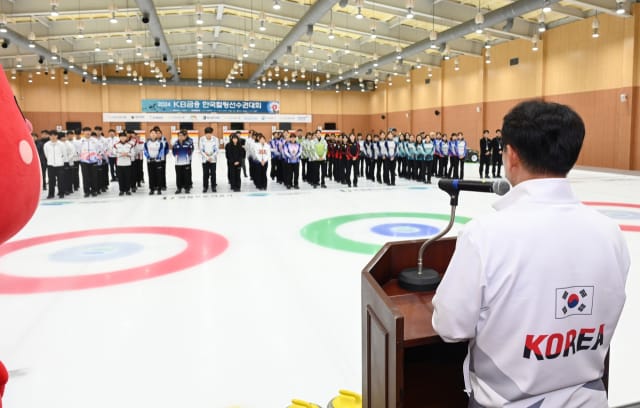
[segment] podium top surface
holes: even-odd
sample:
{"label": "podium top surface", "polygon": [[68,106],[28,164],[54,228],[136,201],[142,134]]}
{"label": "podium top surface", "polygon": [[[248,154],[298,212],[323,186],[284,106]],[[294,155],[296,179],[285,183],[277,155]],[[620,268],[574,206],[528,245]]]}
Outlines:
{"label": "podium top surface", "polygon": [[409,347],[433,343],[441,341],[439,336],[432,326],[432,316],[433,312],[432,299],[435,294],[433,291],[427,292],[410,292],[400,287],[397,280],[393,279],[383,285],[383,289],[399,312],[404,318],[404,339],[405,347]]}

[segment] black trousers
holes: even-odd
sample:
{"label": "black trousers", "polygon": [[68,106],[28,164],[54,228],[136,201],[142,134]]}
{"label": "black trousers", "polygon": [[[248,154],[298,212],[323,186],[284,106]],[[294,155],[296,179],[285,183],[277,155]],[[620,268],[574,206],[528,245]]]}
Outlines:
{"label": "black trousers", "polygon": [[228,177],[230,185],[232,190],[236,190],[239,191],[241,186],[241,179],[240,175],[241,171],[241,165],[234,165],[233,162],[228,162]]}
{"label": "black trousers", "polygon": [[216,189],[217,183],[216,176],[216,172],[217,162],[202,162],[203,176],[203,188],[208,190],[209,184],[209,180],[211,185],[212,190]]}
{"label": "black trousers", "polygon": [[[162,173],[163,169],[162,162],[158,161],[147,161],[147,167],[149,182],[149,191],[160,191],[162,187],[161,181],[162,179]],[[137,174],[134,172],[138,171],[132,167],[131,186],[135,188],[137,184]],[[135,161],[138,162],[142,161]]]}
{"label": "black trousers", "polygon": [[176,179],[176,185],[178,190],[183,189],[192,189],[192,173],[191,164],[185,165],[175,165]]}
{"label": "black trousers", "polygon": [[268,161],[263,166],[260,162],[256,162],[254,169],[254,181],[257,189],[266,189],[268,181],[267,175],[268,167]]}
{"label": "black trousers", "polygon": [[286,187],[298,187],[299,183],[299,173],[300,167],[299,163],[287,163],[287,167],[285,183]]}
{"label": "black trousers", "polygon": [[131,166],[116,166],[116,173],[118,181],[119,187],[119,191],[124,193],[126,192],[130,192],[131,186]]}
{"label": "black trousers", "polygon": [[62,179],[63,181],[61,190],[63,191],[66,196],[66,194],[70,194],[73,192],[72,187],[73,175],[72,166],[68,163],[64,165]]}
{"label": "black trousers", "polygon": [[501,168],[503,163],[501,154],[497,156],[492,158],[492,173],[493,177],[501,177]]}
{"label": "black trousers", "polygon": [[450,156],[449,161],[450,159],[449,178],[459,179],[459,170],[458,166],[459,158],[456,156]]}
{"label": "black trousers", "polygon": [[71,164],[72,180],[72,187],[74,191],[78,190],[80,186],[79,167],[79,163],[80,162],[76,161]]}
{"label": "black trousers", "polygon": [[429,174],[432,176],[437,176],[438,158],[437,156],[433,156],[432,158],[433,159],[429,161],[430,166],[429,167]]}
{"label": "black trousers", "polygon": [[276,157],[272,156],[271,161],[271,165],[270,176],[272,180],[275,180],[277,173],[277,172],[279,161],[280,160]]}
{"label": "black trousers", "polygon": [[281,184],[285,183],[285,179],[286,167],[287,165],[286,161],[279,157],[278,162],[278,166],[276,175],[277,181],[277,182]]}
{"label": "black trousers", "polygon": [[465,159],[463,158],[459,158],[459,177],[460,179],[464,179],[464,167]]}
{"label": "black trousers", "polygon": [[319,162],[318,161],[320,168],[320,172],[319,170],[320,176],[320,180],[321,186],[325,186],[325,178],[327,174],[327,160],[323,160]]}
{"label": "black trousers", "polygon": [[[161,188],[166,190],[167,186],[166,179],[166,162],[167,161],[163,160],[159,162],[161,171],[160,174],[160,184]],[[139,172],[140,170],[139,179],[140,177],[140,182],[143,182],[143,176],[142,167],[140,167]]]}
{"label": "black trousers", "polygon": [[64,195],[64,166],[48,166],[47,171],[49,180],[48,191],[48,197],[52,197],[55,195],[55,191],[56,185],[58,188],[58,194],[61,199]]}
{"label": "black trousers", "polygon": [[97,164],[81,162],[80,166],[81,168],[83,183],[83,190],[84,194],[94,194],[98,192],[98,166]]}
{"label": "black trousers", "polygon": [[384,159],[384,172],[383,176],[384,182],[388,184],[393,185],[395,184],[395,179],[396,175],[395,173],[396,161],[392,159]]}
{"label": "black trousers", "polygon": [[440,167],[438,173],[439,177],[445,177],[445,179],[448,175],[448,156],[443,156],[438,158]]}
{"label": "black trousers", "polygon": [[108,188],[110,182],[109,179],[109,164],[107,160],[102,161],[101,169],[101,173],[102,177],[101,179],[103,188],[106,189]]}
{"label": "black trousers", "polygon": [[351,179],[351,175],[353,169],[353,186],[357,186],[359,171],[359,165],[358,160],[348,160],[346,164],[345,178],[348,185],[351,186],[352,184]]}
{"label": "black trousers", "polygon": [[382,175],[383,159],[381,158],[377,158],[379,159],[375,159],[374,164],[376,177],[376,181],[379,183],[383,182],[382,181],[382,178],[381,173]]}
{"label": "black trousers", "polygon": [[302,180],[305,181],[309,181],[307,180],[308,176],[308,168],[309,160],[305,158],[306,159],[301,159],[302,166]]}
{"label": "black trousers", "polygon": [[[358,159],[359,169],[359,175],[363,175],[365,170],[365,158],[364,156],[360,156]],[[361,151],[361,155],[365,153]]]}
{"label": "black trousers", "polygon": [[48,168],[46,160],[42,160],[44,161],[40,161],[41,170],[42,178],[42,185],[43,191],[46,187],[46,182],[48,170]]}
{"label": "black trousers", "polygon": [[425,171],[426,175],[427,183],[431,183],[431,179],[433,172],[433,164],[434,160],[433,159],[431,160],[427,160],[425,166]]}
{"label": "black trousers", "polygon": [[308,183],[315,186],[319,185],[320,173],[320,162],[318,161],[309,161],[307,167],[307,172],[306,179]]}
{"label": "black trousers", "polygon": [[479,174],[482,179],[483,175],[483,169],[484,171],[484,177],[487,178],[489,177],[489,172],[490,162],[491,158],[490,155],[481,155],[480,157]]}
{"label": "black trousers", "polygon": [[108,159],[110,172],[112,181],[113,181],[117,178],[116,167],[116,157],[109,157]]}

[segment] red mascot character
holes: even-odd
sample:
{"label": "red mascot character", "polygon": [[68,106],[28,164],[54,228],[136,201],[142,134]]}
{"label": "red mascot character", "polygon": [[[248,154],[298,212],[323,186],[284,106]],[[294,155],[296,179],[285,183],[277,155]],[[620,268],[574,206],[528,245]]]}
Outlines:
{"label": "red mascot character", "polygon": [[[16,234],[32,217],[38,204],[41,185],[41,173],[38,154],[30,133],[32,129],[30,124],[24,117],[16,101],[8,81],[0,65],[0,151],[2,155],[0,162],[0,216],[0,245]],[[3,406],[1,400],[8,378],[8,373],[4,365],[0,361],[0,408]]]}

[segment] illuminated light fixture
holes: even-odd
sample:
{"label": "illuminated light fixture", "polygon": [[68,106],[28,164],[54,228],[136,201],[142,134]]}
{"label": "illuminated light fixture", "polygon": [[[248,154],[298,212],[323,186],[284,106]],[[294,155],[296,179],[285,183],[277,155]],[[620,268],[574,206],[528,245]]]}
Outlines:
{"label": "illuminated light fixture", "polygon": [[486,49],[490,49],[492,46],[490,41],[488,39],[486,42],[485,40],[484,47]]}
{"label": "illuminated light fixture", "polygon": [[77,38],[81,38],[80,39],[84,38],[84,26],[83,22],[79,21],[77,25],[77,32],[78,30]]}
{"label": "illuminated light fixture", "polygon": [[338,71],[339,79],[342,80],[343,78],[343,73],[342,69],[339,69]]}
{"label": "illuminated light fixture", "polygon": [[460,69],[459,59],[457,58],[455,58],[454,63],[454,69],[455,71],[459,71]]}
{"label": "illuminated light fixture", "polygon": [[6,33],[7,31],[7,19],[6,15],[2,14],[0,14],[0,33]]}
{"label": "illuminated light fixture", "polygon": [[328,38],[331,40],[335,39],[334,30],[334,24],[332,23],[329,31]]}
{"label": "illuminated light fixture", "polygon": [[203,45],[203,42],[202,33],[198,31],[196,34],[196,44],[199,45]]}
{"label": "illuminated light fixture", "polygon": [[51,72],[51,77],[50,75],[51,80],[55,80],[56,76],[56,72],[55,68],[52,68],[50,72]]}
{"label": "illuminated light fixture", "polygon": [[537,34],[533,36],[531,42],[532,40],[532,51],[537,52],[539,48],[538,47],[539,36]]}
{"label": "illuminated light fixture", "polygon": [[133,42],[132,38],[132,34],[129,32],[127,32],[126,37],[126,43],[131,44]]}
{"label": "illuminated light fixture", "polygon": [[313,54],[314,52],[312,45],[310,44],[307,51],[309,54]]}
{"label": "illuminated light fixture", "polygon": [[333,61],[331,53],[330,55],[329,53],[327,61],[328,63],[332,63]]}
{"label": "illuminated light fixture", "polygon": [[592,38],[599,38],[599,20],[597,14],[596,15],[592,23]]}
{"label": "illuminated light fixture", "polygon": [[42,70],[41,64],[38,63],[36,66],[36,75],[41,75],[41,68]]}
{"label": "illuminated light fixture", "polygon": [[482,29],[481,25],[484,24],[484,18],[483,14],[479,11],[478,11],[475,17],[476,31],[477,34],[481,34],[483,31],[483,27]]}
{"label": "illuminated light fixture", "polygon": [[413,11],[414,7],[414,0],[408,0],[406,4],[407,11],[406,18],[409,19],[413,19],[415,16]]}
{"label": "illuminated light fixture", "polygon": [[364,0],[358,0],[356,1],[357,7],[357,13],[355,16],[356,19],[363,19],[364,17],[362,13],[363,1]]}
{"label": "illuminated light fixture", "polygon": [[18,68],[22,68],[23,64],[22,66],[22,58],[20,57],[16,57],[15,63],[16,61],[16,67]]}
{"label": "illuminated light fixture", "polygon": [[[92,76],[94,80],[97,80],[97,70],[95,67],[92,71]],[[52,71],[53,73],[53,70]]]}
{"label": "illuminated light fixture", "polygon": [[545,32],[546,30],[545,17],[543,13],[541,13],[538,18],[538,23],[539,21],[538,28],[538,32],[541,33]]}
{"label": "illuminated light fixture", "polygon": [[136,45],[135,55],[139,57],[142,56],[142,47],[140,45]]}
{"label": "illuminated light fixture", "polygon": [[260,14],[259,19],[259,24],[260,22],[259,29],[262,32],[266,31],[266,16],[263,10]]}
{"label": "illuminated light fixture", "polygon": [[52,54],[51,59],[53,60],[57,60],[58,58],[58,50],[56,45],[53,45],[51,48],[51,52]]}
{"label": "illuminated light fixture", "polygon": [[50,16],[55,17],[59,16],[58,7],[58,1],[56,0],[51,0],[50,2],[51,8]]}
{"label": "illuminated light fixture", "polygon": [[83,74],[85,77],[88,73],[88,68],[87,64],[83,64],[82,67]]}
{"label": "illuminated light fixture", "polygon": [[401,51],[402,51],[400,47],[398,45],[395,50],[396,52],[396,59],[398,60],[402,59]]}
{"label": "illuminated light fixture", "polygon": [[280,0],[274,0],[273,3],[272,9],[273,8],[275,10],[279,10],[281,9]]}
{"label": "illuminated light fixture", "polygon": [[203,65],[203,61],[199,60],[197,62],[197,66],[200,67],[204,66]]}
{"label": "illuminated light fixture", "polygon": [[313,64],[312,66],[312,70],[313,72],[317,72],[318,71],[318,67],[317,64]]}
{"label": "illuminated light fixture", "polygon": [[28,83],[32,83],[33,81],[33,77],[31,73],[29,73],[28,76]]}
{"label": "illuminated light fixture", "polygon": [[101,50],[100,46],[100,42],[99,41],[95,41],[95,46],[94,50],[95,52],[99,52]]}
{"label": "illuminated light fixture", "polygon": [[490,52],[489,50],[486,50],[485,55],[485,62],[486,64],[490,64],[491,63],[491,59]]}
{"label": "illuminated light fixture", "polygon": [[336,89],[336,93],[339,93],[340,92],[340,88],[339,84],[336,84],[335,89]]}
{"label": "illuminated light fixture", "polygon": [[111,17],[109,21],[110,21],[111,24],[117,24],[118,22],[117,18],[116,17],[116,13],[115,8],[111,13]]}
{"label": "illuminated light fixture", "polygon": [[254,48],[255,48],[256,44],[255,42],[255,38],[253,36],[253,32],[249,40],[249,47]]}
{"label": "illuminated light fixture", "polygon": [[110,49],[109,48],[108,55],[108,61],[109,63],[113,63],[115,61],[114,58],[114,54],[112,50]]}
{"label": "illuminated light fixture", "polygon": [[36,44],[35,45],[36,36],[34,32],[30,32],[28,36],[29,43],[28,46],[30,48],[35,48]]}
{"label": "illuminated light fixture", "polygon": [[624,6],[625,1],[623,0],[616,0],[616,14],[621,15],[627,14],[625,9]]}
{"label": "illuminated light fixture", "polygon": [[195,8],[196,18],[196,23],[197,25],[201,25],[204,23],[202,15],[203,15],[203,8],[201,4],[197,4]]}
{"label": "illuminated light fixture", "polygon": [[134,70],[132,76],[133,74],[134,80],[135,81],[137,81],[138,74],[136,70]]}
{"label": "illuminated light fixture", "polygon": [[16,73],[17,75],[16,69],[12,69],[11,72],[11,79],[14,80],[16,79]]}
{"label": "illuminated light fixture", "polygon": [[376,26],[375,22],[374,22],[371,27],[370,32],[371,33],[370,36],[371,39],[376,39],[377,37]]}
{"label": "illuminated light fixture", "polygon": [[429,39],[431,42],[431,46],[429,46],[433,49],[435,49],[437,48],[437,44],[434,42],[436,42],[438,37],[438,33],[434,30],[431,30],[430,34],[429,35]]}
{"label": "illuminated light fixture", "polygon": [[428,72],[427,74],[428,78],[432,78],[433,74],[432,69],[431,67],[428,68]]}
{"label": "illuminated light fixture", "polygon": [[379,65],[378,60],[378,56],[379,55],[375,54],[373,56],[373,65],[374,67],[378,67]]}
{"label": "illuminated light fixture", "polygon": [[72,69],[75,67],[75,60],[73,56],[69,56],[68,60],[69,64],[69,68]]}
{"label": "illuminated light fixture", "polygon": [[408,83],[412,82],[411,81],[410,73],[408,71],[405,75],[405,81]]}
{"label": "illuminated light fixture", "polygon": [[248,58],[249,57],[249,53],[247,48],[243,48],[243,54],[242,54],[244,58]]}

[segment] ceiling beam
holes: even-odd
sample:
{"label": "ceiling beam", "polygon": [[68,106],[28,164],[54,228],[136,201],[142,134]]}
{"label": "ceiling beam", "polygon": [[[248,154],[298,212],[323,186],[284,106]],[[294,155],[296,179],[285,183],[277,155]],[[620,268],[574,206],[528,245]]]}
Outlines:
{"label": "ceiling beam", "polygon": [[286,53],[288,49],[294,45],[301,37],[307,33],[307,27],[314,24],[324,16],[339,0],[317,0],[309,9],[305,14],[274,49],[251,77],[249,82],[254,82],[257,78],[261,76],[264,70]]}
{"label": "ceiling beam", "polygon": [[[400,53],[390,53],[378,59],[377,64],[384,65],[391,63],[397,59],[397,57],[406,58],[424,51],[432,46],[439,47],[443,44],[456,39],[461,38],[476,31],[478,26],[473,19],[440,33],[437,39],[434,43],[427,38],[403,49]],[[484,28],[498,24],[510,18],[514,18],[532,11],[540,7],[539,0],[520,0],[485,14],[484,17],[484,23],[479,26]],[[374,68],[374,60],[359,67],[359,71],[366,71]],[[342,74],[346,79],[355,76],[355,69]],[[337,80],[331,80],[327,86],[332,86],[341,81]],[[560,0],[548,0],[550,4],[555,4]]]}
{"label": "ceiling beam", "polygon": [[[569,2],[577,5],[582,7],[594,9],[601,13],[612,15],[619,17],[625,17],[625,15],[618,15],[616,12],[616,2],[612,0],[592,0],[588,1],[582,0],[566,0]],[[630,17],[627,14],[626,17]]]}
{"label": "ceiling beam", "polygon": [[167,66],[167,72],[171,72],[173,81],[179,81],[179,75],[173,75],[175,68],[174,58],[164,33],[164,31],[159,19],[153,0],[135,0],[142,13],[143,24],[146,20],[149,27],[149,31],[154,38],[155,45],[159,47],[162,53],[162,60]]}

